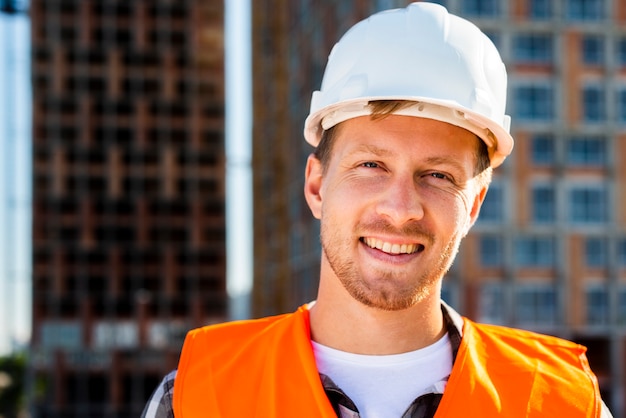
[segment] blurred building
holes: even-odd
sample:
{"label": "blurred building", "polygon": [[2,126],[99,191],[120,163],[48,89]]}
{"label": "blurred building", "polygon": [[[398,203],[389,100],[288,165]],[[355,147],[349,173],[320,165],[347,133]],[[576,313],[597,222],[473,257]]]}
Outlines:
{"label": "blurred building", "polygon": [[6,13],[11,14],[26,12],[28,0],[0,0],[0,13]]}
{"label": "blurred building", "polygon": [[191,327],[226,319],[225,261],[223,1],[179,0],[131,1],[35,0],[31,2],[33,65],[33,321],[31,382],[44,382],[44,389],[30,385],[35,417],[138,417],[149,395],[166,373],[175,368],[185,332]]}
{"label": "blurred building", "polygon": [[[499,47],[510,74],[508,112],[513,117],[514,153],[496,173],[479,221],[463,244],[456,263],[444,282],[444,298],[462,313],[477,320],[531,329],[572,339],[588,346],[591,365],[598,375],[604,398],[616,416],[624,416],[626,364],[626,226],[626,118],[626,2],[615,0],[441,0],[448,9],[477,23]],[[253,312],[257,315],[288,311],[315,298],[320,251],[318,241],[319,227],[311,216],[302,195],[305,160],[311,149],[303,139],[302,130],[312,91],[318,89],[328,52],[340,34],[360,19],[377,10],[403,6],[410,1],[308,1],[264,0],[253,2],[254,94],[255,280]]]}

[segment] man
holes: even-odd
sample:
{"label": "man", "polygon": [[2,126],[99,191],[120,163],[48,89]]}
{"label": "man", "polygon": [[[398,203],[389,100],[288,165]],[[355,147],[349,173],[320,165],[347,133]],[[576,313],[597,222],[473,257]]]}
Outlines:
{"label": "man", "polygon": [[440,300],[441,283],[456,254],[461,241],[476,220],[490,182],[492,169],[501,164],[514,147],[505,110],[507,75],[496,48],[476,26],[431,3],[415,3],[405,8],[376,14],[349,30],[331,52],[320,91],[315,92],[305,127],[305,139],[316,148],[306,163],[304,195],[313,215],[320,220],[322,253],[318,299],[291,314],[201,328],[188,333],[178,368],[163,381],[144,410],[145,417],[303,417],[429,417],[490,416],[527,417],[544,416],[591,417],[610,416],[599,395],[598,384],[587,363],[583,347],[567,341],[523,331],[477,324],[460,316]]}

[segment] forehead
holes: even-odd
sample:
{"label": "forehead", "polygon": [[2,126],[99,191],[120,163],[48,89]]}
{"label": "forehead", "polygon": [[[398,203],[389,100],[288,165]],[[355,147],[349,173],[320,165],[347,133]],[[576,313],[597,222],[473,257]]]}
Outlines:
{"label": "forehead", "polygon": [[341,150],[357,148],[389,154],[410,152],[411,154],[448,153],[458,158],[469,158],[474,162],[481,140],[474,134],[460,127],[441,121],[410,116],[388,115],[383,117],[373,118],[369,116],[363,116],[347,120],[336,126],[333,154],[342,152]]}

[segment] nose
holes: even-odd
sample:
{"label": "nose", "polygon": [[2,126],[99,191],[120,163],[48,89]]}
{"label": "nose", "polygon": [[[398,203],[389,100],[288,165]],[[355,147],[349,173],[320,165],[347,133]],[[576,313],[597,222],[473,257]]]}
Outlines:
{"label": "nose", "polygon": [[423,202],[412,175],[394,177],[381,192],[381,195],[376,207],[378,215],[386,217],[392,223],[396,225],[402,225],[407,222],[419,220],[424,217],[424,211]]}

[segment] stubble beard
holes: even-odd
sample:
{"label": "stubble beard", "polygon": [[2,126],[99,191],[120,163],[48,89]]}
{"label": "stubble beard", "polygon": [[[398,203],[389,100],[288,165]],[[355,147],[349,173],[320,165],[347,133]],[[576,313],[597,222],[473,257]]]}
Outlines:
{"label": "stubble beard", "polygon": [[[413,279],[408,282],[389,270],[377,272],[376,283],[382,283],[382,286],[375,286],[364,279],[359,272],[359,267],[350,257],[351,251],[350,242],[343,242],[339,236],[338,228],[334,229],[322,223],[321,228],[321,243],[323,252],[332,270],[348,293],[356,300],[369,307],[389,311],[397,311],[407,309],[417,304],[432,294],[434,290],[440,288],[436,285],[448,271],[458,251],[461,239],[456,233],[445,246],[440,255],[430,268],[425,268],[418,279]],[[431,234],[422,230],[421,234],[430,246],[435,242],[435,237]],[[404,280],[404,284],[396,285]]]}

